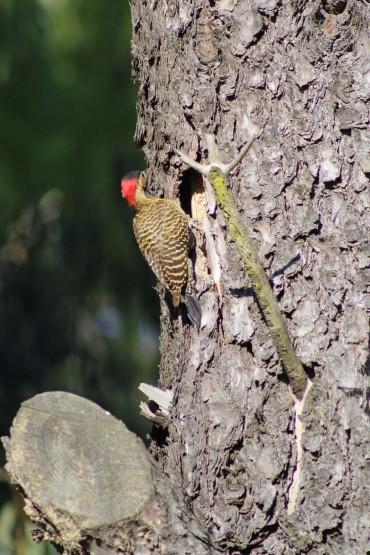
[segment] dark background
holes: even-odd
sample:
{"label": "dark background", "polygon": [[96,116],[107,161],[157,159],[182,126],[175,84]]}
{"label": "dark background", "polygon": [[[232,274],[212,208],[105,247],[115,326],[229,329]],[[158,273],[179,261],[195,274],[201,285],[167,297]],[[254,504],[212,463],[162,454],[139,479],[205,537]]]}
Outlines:
{"label": "dark background", "polygon": [[[155,282],[134,241],[132,230],[132,213],[120,196],[120,179],[126,172],[144,167],[144,160],[134,144],[136,88],[131,79],[130,54],[131,21],[128,3],[97,0],[13,0],[0,0],[0,375],[0,434],[6,435],[21,402],[38,393],[51,390],[65,390],[87,397],[125,421],[129,428],[144,437],[150,427],[139,415],[138,404],[141,397],[137,390],[140,381],[155,382],[158,357],[158,302],[152,288]],[[0,554],[46,553],[45,548],[29,544],[20,515],[8,501],[14,495],[2,470],[0,486]],[[5,459],[1,450],[1,467]]]}

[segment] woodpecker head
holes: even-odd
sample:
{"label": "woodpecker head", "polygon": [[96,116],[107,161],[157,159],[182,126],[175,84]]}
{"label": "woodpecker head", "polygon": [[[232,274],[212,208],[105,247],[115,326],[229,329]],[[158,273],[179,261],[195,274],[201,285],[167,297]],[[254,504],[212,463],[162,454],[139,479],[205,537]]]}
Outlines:
{"label": "woodpecker head", "polygon": [[121,181],[121,189],[122,195],[132,207],[136,208],[137,202],[136,195],[139,187],[142,191],[145,187],[146,181],[145,172],[135,171],[127,174]]}

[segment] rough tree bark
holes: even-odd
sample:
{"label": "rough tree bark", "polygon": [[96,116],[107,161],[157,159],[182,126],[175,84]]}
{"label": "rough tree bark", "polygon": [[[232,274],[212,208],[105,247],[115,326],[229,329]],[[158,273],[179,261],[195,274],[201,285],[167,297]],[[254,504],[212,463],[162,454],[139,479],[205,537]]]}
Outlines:
{"label": "rough tree bark", "polygon": [[[154,433],[151,451],[158,463],[151,462],[154,483],[144,501],[161,498],[151,513],[147,507],[118,551],[117,533],[106,537],[101,530],[98,543],[110,552],[283,554],[363,554],[368,550],[369,475],[366,471],[366,451],[370,443],[366,396],[368,373],[368,325],[365,312],[368,254],[369,117],[366,106],[370,95],[369,24],[367,3],[353,0],[312,1],[238,0],[173,2],[133,0],[133,73],[140,85],[136,142],[143,148],[152,171],[150,187],[154,194],[177,198],[196,223],[197,250],[194,259],[196,284],[204,316],[199,334],[167,301],[164,291],[160,291],[162,315],[160,386],[173,392],[166,429]],[[255,301],[244,268],[210,190],[200,176],[180,162],[173,148],[180,149],[195,159],[204,160],[204,133],[214,133],[225,162],[236,155],[256,124],[264,131],[229,181],[232,192],[270,278],[295,349],[313,384],[303,403],[294,402],[263,317]],[[81,553],[100,552],[87,541],[87,528],[75,543]],[[13,456],[17,446],[16,433],[7,444],[10,471],[17,482]],[[149,532],[155,520],[157,524],[155,540]]]}
{"label": "rough tree bark", "polygon": [[[162,466],[175,483],[181,484],[198,519],[214,540],[227,549],[258,553],[365,553],[369,515],[369,475],[365,476],[365,451],[370,439],[365,404],[368,329],[365,307],[368,231],[369,117],[366,105],[370,94],[369,12],[365,2],[327,1],[290,2],[237,0],[214,2],[148,2],[133,1],[133,67],[140,88],[136,141],[143,147],[154,174],[152,185],[155,193],[178,198],[204,231],[197,235],[196,279],[204,315],[200,334],[190,330],[179,320],[171,320],[167,304],[162,301],[162,321],[160,386],[174,390],[175,399],[166,445],[158,448]],[[259,250],[261,260],[270,277],[299,358],[309,370],[313,384],[300,419],[303,425],[301,469],[297,472],[297,430],[293,402],[272,345],[271,338],[251,292],[240,258],[228,235],[220,212],[204,217],[202,180],[179,162],[174,147],[201,161],[204,156],[204,132],[214,133],[225,162],[234,157],[247,140],[255,123],[264,130],[230,181],[240,212]]]}

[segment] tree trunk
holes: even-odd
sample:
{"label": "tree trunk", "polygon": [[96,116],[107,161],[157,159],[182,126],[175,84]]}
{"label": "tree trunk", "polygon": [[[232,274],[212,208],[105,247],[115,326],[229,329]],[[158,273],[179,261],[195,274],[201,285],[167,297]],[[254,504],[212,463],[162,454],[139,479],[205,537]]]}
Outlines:
{"label": "tree trunk", "polygon": [[[368,322],[365,314],[366,271],[369,265],[366,211],[370,203],[366,191],[370,171],[368,114],[366,108],[370,90],[368,7],[363,2],[336,0],[301,2],[266,0],[240,0],[213,2],[174,2],[133,0],[133,69],[140,86],[136,140],[145,153],[152,172],[148,187],[156,194],[178,199],[193,221],[197,243],[194,264],[196,286],[203,313],[201,331],[189,326],[185,312],[173,310],[164,292],[160,291],[162,314],[160,388],[173,391],[167,426],[154,434],[151,450],[158,464],[151,463],[157,477],[149,498],[158,496],[166,510],[134,520],[139,528],[166,513],[166,527],[179,533],[153,536],[146,545],[151,553],[199,553],[292,554],[364,554],[368,547],[369,493],[365,462],[370,439],[366,408]],[[229,180],[234,198],[271,282],[295,349],[313,384],[301,403],[293,398],[262,313],[256,302],[237,249],[228,234],[222,214],[217,210],[209,184],[179,161],[175,148],[204,161],[204,133],[214,133],[225,163],[237,154],[257,124],[263,132]],[[184,516],[181,534],[170,510]],[[140,553],[135,538],[125,552]],[[90,546],[79,538],[80,552],[90,552]],[[176,542],[188,530],[188,544]]]}
{"label": "tree trunk", "polygon": [[[255,553],[365,553],[368,530],[368,492],[364,466],[370,431],[365,411],[367,339],[368,333],[365,305],[367,255],[366,210],[370,202],[366,194],[370,169],[368,114],[365,103],[370,94],[368,9],[364,3],[352,1],[313,2],[261,1],[150,3],[133,1],[133,69],[140,86],[136,140],[143,147],[153,173],[152,186],[154,193],[179,198],[184,209],[198,222],[196,262],[196,282],[203,313],[202,331],[192,330],[162,302],[162,320],[160,386],[173,389],[175,399],[166,445],[153,447],[173,482],[181,484],[199,521],[220,546]],[[246,142],[256,124],[264,131],[229,181],[234,197],[268,274],[298,356],[314,381],[299,420],[266,324],[255,301],[237,251],[226,231],[222,213],[212,211],[212,199],[208,197],[208,215],[204,215],[205,189],[199,176],[187,170],[174,153],[174,147],[197,159],[204,158],[204,132],[214,133],[225,163],[235,156]],[[297,458],[301,440],[303,453],[297,473]]]}

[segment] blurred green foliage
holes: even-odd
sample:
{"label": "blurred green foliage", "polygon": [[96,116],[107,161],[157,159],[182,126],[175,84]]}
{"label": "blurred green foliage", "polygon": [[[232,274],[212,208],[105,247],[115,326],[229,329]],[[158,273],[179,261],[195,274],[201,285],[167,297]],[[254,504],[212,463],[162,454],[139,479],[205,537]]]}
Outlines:
{"label": "blurred green foliage", "polygon": [[[152,289],[155,282],[133,239],[132,214],[120,196],[120,178],[127,172],[145,165],[133,142],[136,90],[130,78],[130,49],[131,23],[128,3],[96,0],[0,0],[0,381],[1,435],[8,434],[10,425],[22,401],[40,392],[61,389],[85,396],[124,420],[130,428],[143,435],[150,427],[139,416],[137,387],[140,381],[155,382],[158,357],[158,303]],[[17,548],[4,543],[4,515],[12,520],[3,482],[0,527],[0,553],[18,553]],[[33,553],[25,548],[21,553]]]}

